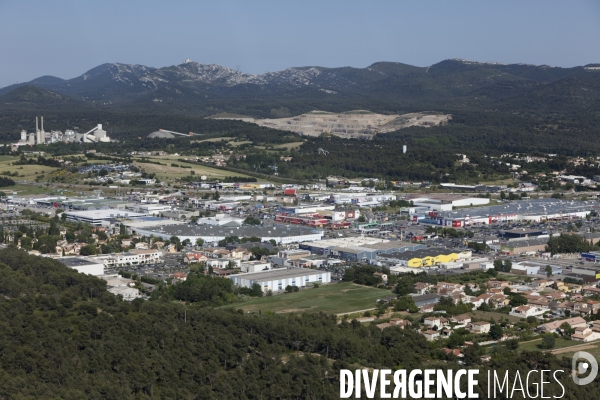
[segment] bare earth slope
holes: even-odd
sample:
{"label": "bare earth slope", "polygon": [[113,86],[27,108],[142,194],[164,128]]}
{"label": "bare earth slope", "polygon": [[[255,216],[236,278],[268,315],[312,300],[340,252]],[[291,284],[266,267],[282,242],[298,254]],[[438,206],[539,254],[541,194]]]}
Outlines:
{"label": "bare earth slope", "polygon": [[314,111],[293,117],[274,119],[230,118],[216,118],[220,119],[236,119],[257,124],[261,126],[290,131],[307,136],[318,136],[327,133],[344,138],[372,138],[374,134],[389,132],[413,126],[419,126],[426,127],[435,126],[445,123],[452,118],[450,114],[444,114],[424,112],[398,115],[384,115],[361,110],[342,113],[333,113],[321,111]]}

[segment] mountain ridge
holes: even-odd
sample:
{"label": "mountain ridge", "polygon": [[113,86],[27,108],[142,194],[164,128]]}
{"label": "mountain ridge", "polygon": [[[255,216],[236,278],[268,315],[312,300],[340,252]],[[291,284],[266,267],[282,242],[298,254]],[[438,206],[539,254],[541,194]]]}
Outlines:
{"label": "mountain ridge", "polygon": [[[75,78],[63,79],[51,76],[43,76],[28,82],[0,88],[0,95],[4,95],[17,88],[28,85],[47,90],[98,106],[147,113],[207,116],[222,112],[231,112],[263,118],[297,115],[315,109],[338,112],[361,108],[382,113],[416,112],[428,109],[449,112],[466,107],[473,110],[481,110],[505,107],[504,111],[513,112],[516,103],[535,108],[535,104],[527,104],[527,97],[539,101],[540,93],[547,93],[549,89],[545,86],[565,81],[555,86],[561,90],[555,95],[567,98],[572,103],[568,89],[569,85],[578,85],[580,81],[592,82],[585,91],[573,86],[572,92],[585,99],[579,102],[585,107],[596,106],[596,81],[600,82],[600,69],[594,64],[569,68],[447,59],[424,68],[396,62],[376,62],[364,68],[344,67],[331,68],[315,66],[293,67],[278,71],[261,74],[249,74],[215,64],[204,64],[192,62],[158,68],[138,64],[104,63]],[[554,112],[561,112],[558,102],[554,102]]]}

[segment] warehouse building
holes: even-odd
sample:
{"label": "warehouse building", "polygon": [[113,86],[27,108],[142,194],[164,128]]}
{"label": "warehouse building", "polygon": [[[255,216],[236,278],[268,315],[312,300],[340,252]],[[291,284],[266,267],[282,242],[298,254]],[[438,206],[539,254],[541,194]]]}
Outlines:
{"label": "warehouse building", "polygon": [[95,259],[81,256],[82,257],[63,257],[56,259],[66,266],[76,270],[81,273],[97,276],[104,275],[104,264]]}
{"label": "warehouse building", "polygon": [[600,279],[600,268],[596,268],[579,266],[573,266],[571,272],[572,273],[578,275],[582,275],[594,277],[594,279]]}
{"label": "warehouse building", "polygon": [[326,284],[331,282],[331,276],[330,272],[303,268],[287,268],[285,269],[274,269],[260,272],[236,274],[229,277],[235,285],[250,288],[255,284],[259,284],[264,293],[268,291],[277,292],[283,291],[288,286],[306,287],[315,284]]}
{"label": "warehouse building", "polygon": [[450,249],[430,248],[425,248],[412,251],[407,251],[399,253],[385,254],[378,255],[377,261],[383,265],[405,267],[415,268],[430,267],[439,267],[446,263],[462,262],[470,260],[472,256],[472,252],[470,250],[458,252]]}
{"label": "warehouse building", "polygon": [[110,220],[122,218],[129,219],[137,219],[148,216],[146,213],[139,213],[126,210],[110,209],[104,209],[100,210],[74,211],[64,211],[67,216],[67,220],[71,221],[87,223],[91,224],[93,226],[98,226],[107,225]]}
{"label": "warehouse building", "polygon": [[139,227],[135,229],[135,233],[140,235],[160,237],[166,240],[173,236],[177,236],[182,241],[188,239],[194,244],[197,239],[201,239],[205,242],[214,244],[219,241],[231,236],[236,236],[240,238],[258,237],[262,241],[268,241],[273,240],[278,244],[297,243],[299,242],[321,240],[324,231],[307,227],[281,224],[254,226],[229,227],[210,225],[188,225],[183,224],[167,226],[161,225]]}
{"label": "warehouse building", "polygon": [[308,250],[314,254],[324,255],[333,257],[348,261],[368,261],[375,260],[378,255],[383,254],[399,253],[412,250],[423,249],[428,246],[425,245],[413,243],[366,237],[350,237],[346,238],[340,238],[323,240],[316,242],[300,243],[300,249]]}
{"label": "warehouse building", "polygon": [[429,194],[426,196],[412,196],[406,199],[412,201],[415,206],[426,207],[431,211],[451,211],[455,207],[477,206],[482,205],[486,205],[490,203],[490,198],[470,197],[448,194]]}
{"label": "warehouse building", "polygon": [[465,219],[473,215],[478,215],[487,217],[491,223],[496,222],[507,222],[519,220],[538,222],[550,220],[560,220],[581,219],[586,217],[595,205],[594,201],[571,201],[549,198],[551,199],[537,199],[514,201],[498,205],[490,206],[477,207],[466,209],[440,212],[439,216],[448,219],[456,220]]}
{"label": "warehouse building", "polygon": [[532,275],[540,273],[541,265],[536,263],[528,262],[525,262],[521,263],[516,263],[512,265],[511,273],[516,274]]}
{"label": "warehouse building", "polygon": [[544,231],[540,229],[532,229],[518,228],[520,229],[505,230],[501,230],[499,233],[500,237],[509,239],[514,238],[523,238],[540,236],[544,234]]}
{"label": "warehouse building", "polygon": [[528,240],[516,240],[507,242],[506,244],[490,246],[490,248],[500,250],[505,253],[510,254],[533,254],[539,252],[544,252],[548,241],[548,237],[543,237],[545,238],[540,238]]}

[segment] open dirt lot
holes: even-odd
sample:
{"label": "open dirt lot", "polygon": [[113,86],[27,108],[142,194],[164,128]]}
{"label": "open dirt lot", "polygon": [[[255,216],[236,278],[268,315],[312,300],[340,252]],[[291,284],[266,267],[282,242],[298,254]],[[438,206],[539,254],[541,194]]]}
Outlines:
{"label": "open dirt lot", "polygon": [[383,115],[361,110],[342,113],[333,113],[321,111],[314,111],[293,117],[274,119],[257,119],[239,118],[246,122],[252,122],[262,126],[289,131],[308,136],[318,136],[324,133],[346,138],[372,138],[374,134],[394,131],[413,126],[431,127],[446,123],[452,115],[429,112],[424,112],[399,115]]}

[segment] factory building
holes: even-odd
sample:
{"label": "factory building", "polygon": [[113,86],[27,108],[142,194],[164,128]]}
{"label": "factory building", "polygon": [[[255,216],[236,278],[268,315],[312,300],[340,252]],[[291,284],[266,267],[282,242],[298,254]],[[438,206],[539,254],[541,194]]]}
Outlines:
{"label": "factory building", "polygon": [[303,268],[288,268],[284,269],[274,269],[266,271],[237,274],[229,276],[235,285],[250,288],[255,284],[259,284],[264,293],[268,291],[277,292],[283,291],[287,286],[306,287],[315,284],[326,284],[331,282],[331,273],[327,271],[323,271]]}
{"label": "factory building", "polygon": [[42,145],[59,142],[65,142],[69,143],[74,142],[92,143],[107,142],[111,141],[107,134],[107,132],[102,129],[102,125],[100,123],[94,128],[85,133],[77,133],[67,129],[64,134],[60,131],[56,131],[46,132],[44,129],[44,116],[41,117],[41,128],[38,123],[38,118],[36,115],[36,129],[34,133],[29,133],[25,130],[21,130],[20,140],[12,146],[16,147],[26,145],[32,146],[37,145]]}

